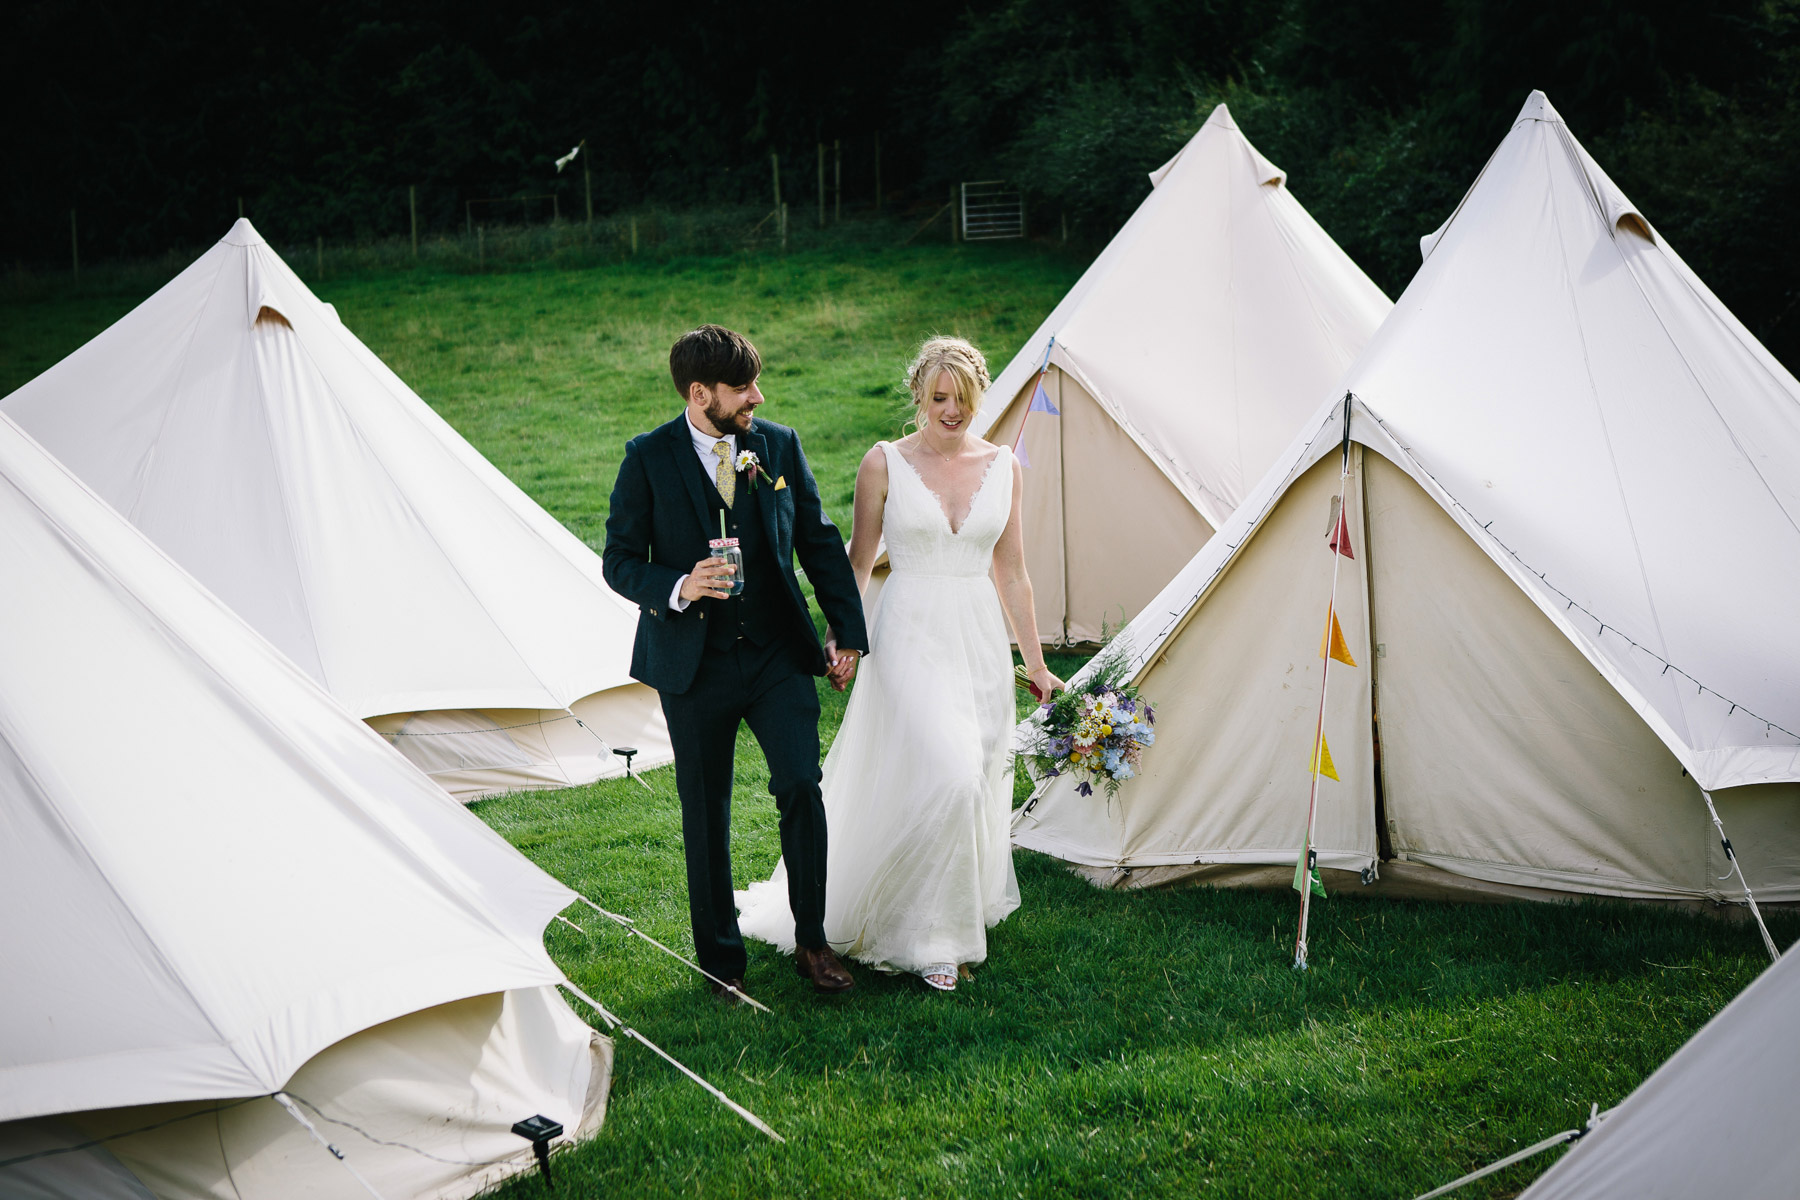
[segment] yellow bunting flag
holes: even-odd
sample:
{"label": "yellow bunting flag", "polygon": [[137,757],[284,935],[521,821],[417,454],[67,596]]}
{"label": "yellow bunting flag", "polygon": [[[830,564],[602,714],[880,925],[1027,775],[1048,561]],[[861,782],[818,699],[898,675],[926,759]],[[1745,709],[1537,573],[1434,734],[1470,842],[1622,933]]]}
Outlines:
{"label": "yellow bunting flag", "polygon": [[1329,657],[1352,667],[1358,666],[1348,648],[1334,609],[1328,613],[1328,622],[1322,634],[1319,657]]}
{"label": "yellow bunting flag", "polygon": [[1342,782],[1336,771],[1327,741],[1322,733],[1312,765],[1312,773],[1323,777]]}

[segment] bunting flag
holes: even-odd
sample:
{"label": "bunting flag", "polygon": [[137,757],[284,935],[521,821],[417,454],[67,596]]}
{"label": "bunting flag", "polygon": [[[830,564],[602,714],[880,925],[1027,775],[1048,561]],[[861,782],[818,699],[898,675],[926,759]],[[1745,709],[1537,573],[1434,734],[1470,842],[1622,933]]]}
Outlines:
{"label": "bunting flag", "polygon": [[1346,515],[1337,497],[1333,497],[1335,517],[1328,543],[1329,548],[1347,558],[1354,559]]}
{"label": "bunting flag", "polygon": [[1309,765],[1309,801],[1306,831],[1292,886],[1301,894],[1301,910],[1295,945],[1294,967],[1302,971],[1308,967],[1307,939],[1311,898],[1324,898],[1326,893],[1317,869],[1314,846],[1320,777],[1342,782],[1331,756],[1325,728],[1331,662],[1335,660],[1355,668],[1335,610],[1341,557],[1354,559],[1345,504],[1350,478],[1350,450],[1348,428],[1350,396],[1345,397],[1345,433],[1339,495],[1332,497],[1326,543],[1334,554],[1326,621],[1321,635],[1320,656],[1323,661],[1315,745]]}
{"label": "bunting flag", "polygon": [[1322,634],[1319,655],[1321,659],[1329,657],[1354,668],[1358,665],[1351,655],[1344,637],[1334,609],[1328,612],[1328,623]]}
{"label": "bunting flag", "polygon": [[1022,468],[1029,468],[1031,464],[1023,440],[1025,424],[1032,412],[1043,412],[1050,416],[1060,416],[1060,411],[1049,398],[1043,386],[1044,374],[1041,372],[1037,380],[1032,399],[1021,422],[1020,431],[1013,448],[1015,457]]}
{"label": "bunting flag", "polygon": [[564,167],[574,160],[578,155],[585,142],[578,144],[565,155],[555,161],[556,170],[560,174]]}
{"label": "bunting flag", "polygon": [[1341,781],[1334,764],[1329,748],[1328,741],[1321,731],[1319,742],[1311,766],[1312,774],[1329,778],[1335,781]]}

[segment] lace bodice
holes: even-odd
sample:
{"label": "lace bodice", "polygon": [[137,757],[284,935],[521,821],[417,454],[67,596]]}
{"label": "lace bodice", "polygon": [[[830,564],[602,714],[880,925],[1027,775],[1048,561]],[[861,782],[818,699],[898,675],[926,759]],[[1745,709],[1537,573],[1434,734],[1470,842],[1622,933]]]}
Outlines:
{"label": "lace bodice", "polygon": [[1011,449],[1000,446],[970,503],[969,514],[954,533],[942,502],[892,443],[882,442],[888,465],[888,489],[883,514],[883,533],[892,572],[941,576],[987,576],[995,545],[1010,516],[1013,473]]}

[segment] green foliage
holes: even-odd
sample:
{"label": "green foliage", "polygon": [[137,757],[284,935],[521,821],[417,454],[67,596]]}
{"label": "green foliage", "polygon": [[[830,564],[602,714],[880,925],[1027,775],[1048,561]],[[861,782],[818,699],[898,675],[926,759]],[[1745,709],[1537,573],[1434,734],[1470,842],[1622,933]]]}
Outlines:
{"label": "green foliage", "polygon": [[[1545,89],[1573,129],[1667,239],[1780,359],[1800,363],[1800,322],[1790,318],[1800,299],[1800,243],[1786,233],[1780,213],[1800,174],[1800,4],[1738,0],[1702,11],[1654,2],[1572,7],[1545,0],[1463,0],[1450,4],[1340,4],[1316,0],[1240,10],[1231,65],[1221,65],[1216,44],[1170,43],[1128,62],[1126,56],[1179,26],[1155,6],[1093,10],[1041,2],[1008,4],[969,20],[960,41],[992,50],[1002,36],[1014,36],[1018,53],[986,78],[947,81],[946,120],[990,97],[1005,126],[986,128],[984,144],[1031,193],[1038,213],[1061,213],[1093,245],[1108,239],[1148,193],[1147,175],[1185,142],[1217,103],[1226,102],[1246,135],[1289,174],[1289,187],[1336,240],[1391,295],[1397,296],[1418,267],[1418,239],[1442,223],[1477,175],[1531,88]],[[1065,19],[1028,32],[1016,16],[1023,9],[1053,9]]]}

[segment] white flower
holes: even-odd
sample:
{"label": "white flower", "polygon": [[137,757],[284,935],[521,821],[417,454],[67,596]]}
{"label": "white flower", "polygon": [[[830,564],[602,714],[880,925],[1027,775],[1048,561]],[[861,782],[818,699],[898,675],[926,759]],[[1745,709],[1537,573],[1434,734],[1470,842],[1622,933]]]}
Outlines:
{"label": "white flower", "polygon": [[740,473],[760,466],[760,461],[755,453],[749,450],[743,450],[737,456],[735,462],[735,470]]}

